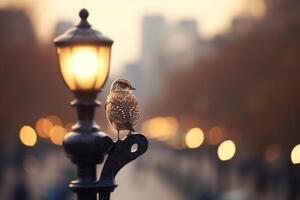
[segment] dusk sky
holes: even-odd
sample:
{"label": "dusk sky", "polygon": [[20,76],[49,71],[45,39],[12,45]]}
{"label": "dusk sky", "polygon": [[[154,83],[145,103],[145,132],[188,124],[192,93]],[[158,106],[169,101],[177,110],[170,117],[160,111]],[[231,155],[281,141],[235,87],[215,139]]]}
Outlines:
{"label": "dusk sky", "polygon": [[231,21],[234,16],[241,15],[248,15],[259,18],[264,15],[265,7],[261,0],[200,0],[190,0],[186,1],[180,0],[121,0],[123,1],[115,0],[110,1],[100,0],[90,0],[86,1],[74,0],[42,0],[28,0],[24,1],[18,0],[0,0],[0,7],[11,7],[24,8],[29,14],[32,19],[39,39],[43,42],[49,42],[53,37],[53,30],[56,23],[61,20],[73,21],[75,25],[78,21],[78,13],[81,8],[87,8],[90,13],[89,22],[96,28],[105,34],[113,38],[115,42],[113,47],[112,62],[112,73],[118,73],[124,64],[138,59],[140,54],[141,32],[141,23],[143,15],[162,15],[166,20],[171,25],[184,18],[195,19],[198,23],[199,33],[203,37],[210,38],[219,33],[225,32],[230,26]]}

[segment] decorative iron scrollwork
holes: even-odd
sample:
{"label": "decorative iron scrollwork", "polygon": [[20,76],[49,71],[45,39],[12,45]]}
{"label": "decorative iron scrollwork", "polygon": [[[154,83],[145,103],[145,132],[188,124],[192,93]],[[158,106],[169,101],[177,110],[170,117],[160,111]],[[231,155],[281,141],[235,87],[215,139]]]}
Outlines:
{"label": "decorative iron scrollwork", "polygon": [[121,140],[115,142],[111,150],[105,163],[100,177],[100,181],[105,180],[114,180],[116,175],[122,167],[123,167],[130,162],[134,160],[140,156],[145,153],[148,147],[148,141],[144,135],[140,134],[130,134],[132,135],[128,135],[125,139]]}

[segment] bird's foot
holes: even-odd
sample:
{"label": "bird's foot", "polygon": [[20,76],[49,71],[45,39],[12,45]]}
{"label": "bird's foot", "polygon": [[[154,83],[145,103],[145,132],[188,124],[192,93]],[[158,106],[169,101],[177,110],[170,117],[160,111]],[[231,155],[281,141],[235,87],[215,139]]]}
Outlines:
{"label": "bird's foot", "polygon": [[132,131],[130,130],[129,129],[128,136],[131,135],[132,135]]}
{"label": "bird's foot", "polygon": [[120,141],[121,141],[120,136],[119,129],[118,131],[117,138],[117,142]]}

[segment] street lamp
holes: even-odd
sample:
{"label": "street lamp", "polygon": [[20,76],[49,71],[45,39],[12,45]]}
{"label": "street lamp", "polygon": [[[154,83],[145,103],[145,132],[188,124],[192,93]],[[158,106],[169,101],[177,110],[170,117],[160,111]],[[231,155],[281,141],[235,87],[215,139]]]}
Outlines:
{"label": "street lamp", "polygon": [[[128,163],[134,160],[145,152],[148,146],[148,140],[141,134],[133,134],[128,136],[123,140],[114,142],[109,136],[100,130],[99,126],[94,121],[94,115],[95,107],[100,105],[100,102],[96,100],[98,92],[103,88],[109,74],[112,40],[90,26],[87,20],[89,14],[86,9],[82,9],[79,14],[81,21],[76,27],[72,28],[65,33],[54,39],[54,43],[57,49],[57,53],[60,67],[60,71],[64,81],[67,86],[75,95],[75,100],[71,102],[71,105],[77,108],[78,121],[70,133],[65,136],[63,143],[64,149],[67,155],[77,167],[77,179],[71,182],[69,186],[72,191],[77,194],[77,200],[97,200],[99,195],[100,200],[106,200],[110,199],[110,194],[117,186],[114,179],[119,170]],[[97,178],[97,172],[96,168],[97,164],[101,164],[106,157],[106,160],[99,178]],[[137,144],[137,149],[131,148]]]}

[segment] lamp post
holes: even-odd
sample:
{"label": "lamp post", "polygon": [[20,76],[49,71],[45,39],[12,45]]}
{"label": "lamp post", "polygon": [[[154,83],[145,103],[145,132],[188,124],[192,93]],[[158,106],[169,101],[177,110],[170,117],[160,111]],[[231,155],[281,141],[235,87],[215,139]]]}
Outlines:
{"label": "lamp post", "polygon": [[[96,99],[99,92],[103,87],[109,74],[112,40],[90,26],[87,20],[89,14],[86,9],[82,9],[79,14],[81,21],[76,27],[72,28],[65,33],[54,39],[54,43],[57,49],[57,53],[60,67],[60,71],[64,81],[67,86],[75,95],[75,100],[71,101],[71,105],[77,108],[78,122],[73,127],[71,132],[66,135],[63,142],[64,149],[71,162],[77,166],[77,179],[73,181],[69,184],[70,189],[76,194],[78,200],[97,200],[99,195],[99,200],[106,200],[110,199],[110,194],[117,186],[114,179],[119,170],[128,163],[134,160],[145,152],[148,146],[148,140],[141,134],[133,134],[128,136],[123,140],[114,142],[110,137],[101,130],[94,120],[94,115],[95,107],[99,106],[100,102]],[[97,173],[96,166],[105,161],[100,177],[97,177]],[[132,145],[137,145],[137,149],[132,149]]]}

